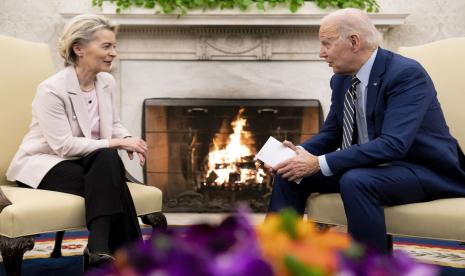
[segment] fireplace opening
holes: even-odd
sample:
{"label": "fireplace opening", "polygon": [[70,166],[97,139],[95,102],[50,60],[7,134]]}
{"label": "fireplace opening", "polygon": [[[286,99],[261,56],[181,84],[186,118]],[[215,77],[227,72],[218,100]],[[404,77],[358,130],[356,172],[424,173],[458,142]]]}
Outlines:
{"label": "fireplace opening", "polygon": [[315,135],[318,131],[322,122],[321,107],[317,100],[226,99],[182,99],[160,98],[158,99],[145,99],[143,111],[143,136],[148,143],[149,151],[147,162],[144,168],[144,181],[150,185],[160,188],[163,192],[163,212],[232,212],[238,202],[246,202],[254,212],[265,212],[268,206],[272,183],[272,179],[267,175],[259,162],[255,159],[255,155],[269,137],[273,136],[279,140],[288,140],[298,144]]}

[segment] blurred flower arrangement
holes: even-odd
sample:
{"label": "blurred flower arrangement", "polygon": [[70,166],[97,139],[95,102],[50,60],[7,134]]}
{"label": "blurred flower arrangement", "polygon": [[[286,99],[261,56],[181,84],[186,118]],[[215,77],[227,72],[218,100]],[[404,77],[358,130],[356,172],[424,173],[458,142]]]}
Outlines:
{"label": "blurred flower arrangement", "polygon": [[188,275],[217,276],[259,276],[276,275],[315,276],[326,275],[349,276],[380,276],[397,275],[412,276],[416,275],[431,276],[440,274],[438,268],[434,266],[416,263],[413,259],[399,251],[392,255],[379,255],[366,249],[350,239],[349,235],[333,230],[321,231],[311,222],[300,219],[293,211],[286,210],[278,214],[268,216],[265,222],[255,227],[249,222],[246,212],[241,211],[227,218],[219,225],[200,224],[181,229],[155,233],[152,239],[118,252],[114,263],[102,268],[90,271],[87,275],[120,275],[124,276],[147,275],[179,276]]}

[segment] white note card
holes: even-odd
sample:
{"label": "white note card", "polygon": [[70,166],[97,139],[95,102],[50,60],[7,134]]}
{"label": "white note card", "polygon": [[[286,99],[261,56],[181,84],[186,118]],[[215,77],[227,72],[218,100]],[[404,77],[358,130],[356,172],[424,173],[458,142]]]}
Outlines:
{"label": "white note card", "polygon": [[[293,150],[285,146],[279,141],[271,136],[269,138],[260,150],[256,155],[256,158],[262,161],[273,168],[278,164],[290,158],[295,156],[297,154]],[[301,179],[299,179],[294,182],[300,183]]]}

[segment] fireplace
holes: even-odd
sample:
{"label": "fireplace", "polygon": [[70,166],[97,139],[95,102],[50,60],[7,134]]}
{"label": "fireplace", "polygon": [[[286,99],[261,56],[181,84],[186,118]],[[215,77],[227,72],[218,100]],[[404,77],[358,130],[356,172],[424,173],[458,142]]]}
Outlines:
{"label": "fireplace", "polygon": [[245,201],[255,213],[267,211],[272,179],[265,173],[260,163],[255,159],[255,155],[270,136],[283,140],[288,140],[298,144],[316,134],[321,124],[321,108],[319,102],[314,100],[202,99],[159,99],[145,99],[143,111],[143,134],[149,146],[149,155],[144,171],[145,182],[161,189],[164,195],[163,208],[165,212],[227,212],[233,210],[237,203]]}

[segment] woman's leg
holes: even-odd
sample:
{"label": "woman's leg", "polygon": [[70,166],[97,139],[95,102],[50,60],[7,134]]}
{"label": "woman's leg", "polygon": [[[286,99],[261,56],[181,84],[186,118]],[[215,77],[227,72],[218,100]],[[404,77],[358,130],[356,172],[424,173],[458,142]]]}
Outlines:
{"label": "woman's leg", "polygon": [[[80,196],[85,198],[85,170],[81,160],[67,160],[59,163],[48,172],[40,184],[38,188],[48,190],[68,193]],[[86,222],[89,232],[88,243],[88,247],[91,252],[104,253],[108,253],[109,249],[108,245],[111,220],[111,216],[103,215]]]}
{"label": "woman's leg", "polygon": [[87,221],[90,222],[102,216],[111,216],[108,246],[109,252],[113,253],[118,248],[124,244],[141,239],[141,233],[133,201],[125,180],[125,171],[124,166],[116,150],[114,149],[100,149],[81,159],[83,165],[85,170],[85,181],[86,213]]}
{"label": "woman's leg", "polygon": [[142,238],[133,201],[124,178],[124,166],[115,149],[100,149],[80,159],[62,161],[52,168],[44,178],[38,188],[43,189],[68,193],[84,197],[86,212],[86,221],[89,232],[89,241],[88,245],[91,252],[102,253],[112,252],[125,243]]}
{"label": "woman's leg", "polygon": [[45,176],[42,180],[37,189],[42,189],[47,190],[67,193],[77,195],[83,197],[84,195],[84,169],[78,160],[66,160],[59,163],[52,168]]}

